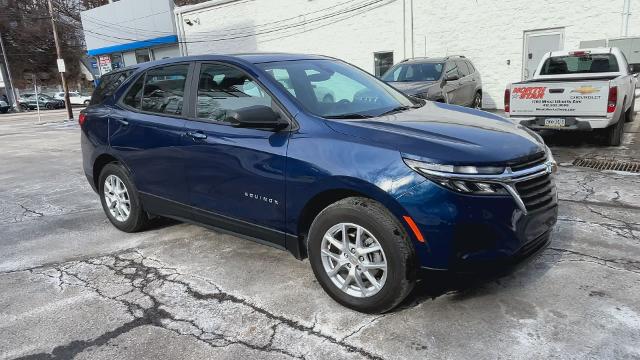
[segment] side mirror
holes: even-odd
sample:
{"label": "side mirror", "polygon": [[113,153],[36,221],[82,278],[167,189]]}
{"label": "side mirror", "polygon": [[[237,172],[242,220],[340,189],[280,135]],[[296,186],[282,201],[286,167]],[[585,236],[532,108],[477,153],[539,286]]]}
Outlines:
{"label": "side mirror", "polygon": [[452,74],[447,74],[445,78],[446,81],[455,81],[460,79],[459,75],[456,73],[450,73]]}
{"label": "side mirror", "polygon": [[281,116],[268,106],[260,105],[255,105],[227,112],[227,121],[236,127],[243,128],[253,128],[279,130],[289,125],[288,122],[281,118]]}

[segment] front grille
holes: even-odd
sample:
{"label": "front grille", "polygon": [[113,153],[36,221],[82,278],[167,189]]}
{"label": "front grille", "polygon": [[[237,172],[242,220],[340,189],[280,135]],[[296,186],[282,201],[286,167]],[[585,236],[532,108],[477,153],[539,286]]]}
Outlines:
{"label": "front grille", "polygon": [[543,153],[538,153],[524,161],[518,162],[514,164],[511,164],[510,167],[512,171],[517,171],[536,166],[541,164],[545,162],[547,157],[546,158],[546,153],[542,152]]}
{"label": "front grille", "polygon": [[528,212],[543,208],[553,203],[554,199],[555,187],[551,174],[545,174],[531,179],[515,183],[516,189]]}

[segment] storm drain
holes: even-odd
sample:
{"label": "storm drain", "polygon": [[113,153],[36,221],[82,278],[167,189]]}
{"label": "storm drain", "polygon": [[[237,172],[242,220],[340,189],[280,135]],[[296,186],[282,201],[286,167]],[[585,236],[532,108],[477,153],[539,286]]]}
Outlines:
{"label": "storm drain", "polygon": [[636,161],[629,161],[606,159],[580,158],[574,160],[573,165],[581,167],[589,168],[597,170],[612,170],[625,172],[640,173],[640,162]]}

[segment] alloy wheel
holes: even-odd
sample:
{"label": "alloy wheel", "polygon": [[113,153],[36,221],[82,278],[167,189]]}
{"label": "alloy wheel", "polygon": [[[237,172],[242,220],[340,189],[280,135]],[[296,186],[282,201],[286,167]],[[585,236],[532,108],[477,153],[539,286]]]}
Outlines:
{"label": "alloy wheel", "polygon": [[356,297],[370,297],[378,293],[383,287],[387,278],[387,264],[385,254],[378,240],[366,229],[359,225],[351,223],[340,223],[331,227],[324,235],[321,245],[321,256],[324,269],[334,285],[347,294]]}
{"label": "alloy wheel", "polygon": [[117,176],[112,174],[105,179],[103,192],[106,204],[109,211],[113,218],[121,222],[125,222],[129,217],[131,210],[131,205],[129,195],[126,187],[122,180]]}

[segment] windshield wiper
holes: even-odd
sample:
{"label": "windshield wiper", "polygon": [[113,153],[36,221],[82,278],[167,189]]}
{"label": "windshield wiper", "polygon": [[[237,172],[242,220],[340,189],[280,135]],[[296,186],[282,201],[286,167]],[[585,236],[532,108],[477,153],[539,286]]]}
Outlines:
{"label": "windshield wiper", "polygon": [[389,115],[395,113],[405,111],[414,108],[421,107],[419,106],[399,106],[392,109],[382,113],[379,115],[377,116],[382,116]]}
{"label": "windshield wiper", "polygon": [[361,119],[370,118],[373,116],[357,113],[347,113],[345,114],[335,115],[325,116],[325,118],[330,119]]}

